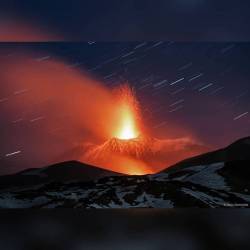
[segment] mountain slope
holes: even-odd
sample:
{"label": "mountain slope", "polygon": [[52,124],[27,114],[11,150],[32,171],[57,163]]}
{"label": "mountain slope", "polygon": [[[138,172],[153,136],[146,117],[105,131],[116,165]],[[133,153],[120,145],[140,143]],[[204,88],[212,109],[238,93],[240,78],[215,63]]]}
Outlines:
{"label": "mountain slope", "polygon": [[172,172],[177,171],[183,169],[187,166],[203,165],[207,164],[211,164],[217,162],[227,162],[232,161],[249,160],[250,162],[250,137],[247,137],[240,139],[226,147],[225,148],[210,152],[204,154],[189,158],[161,171],[162,172]]}
{"label": "mountain slope", "polygon": [[56,172],[52,182],[35,186],[28,186],[24,189],[17,189],[13,190],[9,189],[0,191],[0,207],[5,208],[54,208],[61,207],[84,208],[118,208],[153,207],[157,208],[210,207],[214,208],[219,207],[248,207],[250,204],[250,142],[249,137],[237,141],[226,148],[185,160],[156,174],[137,176],[116,175],[103,177],[98,179],[89,179],[67,183],[57,182]]}

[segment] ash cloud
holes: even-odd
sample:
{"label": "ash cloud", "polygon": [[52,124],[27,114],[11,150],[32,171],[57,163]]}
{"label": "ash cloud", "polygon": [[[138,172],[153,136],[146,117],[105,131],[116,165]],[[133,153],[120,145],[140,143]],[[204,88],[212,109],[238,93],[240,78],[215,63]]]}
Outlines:
{"label": "ash cloud", "polygon": [[[47,164],[73,145],[78,144],[83,141],[89,139],[93,140],[104,139],[110,136],[110,129],[114,123],[112,93],[97,81],[93,79],[85,73],[82,73],[72,69],[62,62],[50,59],[46,60],[40,60],[41,58],[34,54],[14,52],[13,55],[7,56],[1,61],[0,66],[1,101],[0,105],[1,119],[1,158],[4,162],[3,167],[7,171],[16,171],[20,168],[36,167]],[[7,154],[18,150],[22,152],[14,157],[5,158]]]}

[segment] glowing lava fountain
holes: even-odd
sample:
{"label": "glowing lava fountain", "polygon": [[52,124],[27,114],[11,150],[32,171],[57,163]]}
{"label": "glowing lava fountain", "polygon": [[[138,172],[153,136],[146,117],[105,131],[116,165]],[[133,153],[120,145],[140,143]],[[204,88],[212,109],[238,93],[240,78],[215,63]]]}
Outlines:
{"label": "glowing lava fountain", "polygon": [[118,91],[118,99],[119,97],[118,104],[118,128],[114,135],[114,137],[119,139],[126,140],[133,139],[139,136],[138,119],[139,121],[139,106],[137,101],[133,92],[129,86],[127,85],[123,85],[125,86],[120,87]]}

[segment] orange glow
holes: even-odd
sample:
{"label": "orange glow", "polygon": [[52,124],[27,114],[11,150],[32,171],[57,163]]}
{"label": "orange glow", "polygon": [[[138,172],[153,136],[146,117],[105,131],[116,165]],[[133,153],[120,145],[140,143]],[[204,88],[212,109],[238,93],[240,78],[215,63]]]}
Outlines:
{"label": "orange glow", "polygon": [[37,25],[35,27],[34,22],[30,22],[30,20],[25,20],[15,17],[10,17],[6,18],[1,16],[0,19],[0,41],[3,42],[33,42],[40,41],[38,42],[45,41],[56,41],[61,40],[64,38],[58,35],[55,35],[55,32],[52,34],[48,31]]}
{"label": "orange glow", "polygon": [[135,121],[132,110],[131,109],[129,106],[129,105],[124,104],[121,108],[121,125],[119,129],[116,137],[120,139],[124,139],[126,140],[135,138],[138,136],[138,132],[136,128]]}
{"label": "orange glow", "polygon": [[[2,98],[6,96],[12,100],[6,105],[1,107],[5,114],[8,114],[8,120],[13,121],[17,119],[17,114],[25,117],[24,122],[29,124],[29,132],[19,134],[21,140],[27,142],[25,146],[26,150],[33,153],[22,159],[20,164],[29,167],[41,166],[53,163],[52,158],[59,162],[73,159],[114,171],[129,174],[147,174],[158,171],[186,158],[208,151],[206,147],[194,140],[190,131],[185,132],[188,138],[166,139],[159,140],[149,135],[146,125],[141,118],[139,105],[132,89],[127,85],[120,87],[112,92],[100,82],[94,79],[88,74],[70,67],[63,62],[52,59],[39,61],[40,53],[33,53],[29,50],[23,52],[16,49],[14,55],[6,57],[4,61],[0,62],[0,79],[2,91]],[[36,117],[34,113],[46,117],[40,122],[34,123],[28,122]],[[21,90],[28,90],[25,94],[15,95],[11,94]],[[171,120],[167,128],[172,131]],[[14,130],[8,134],[15,134],[20,130]],[[16,128],[19,126],[9,126],[11,130]]]}
{"label": "orange glow", "polygon": [[109,138],[101,144],[91,146],[85,150],[84,161],[90,164],[114,170],[115,171],[132,175],[140,175],[148,173],[153,173],[151,169],[143,159],[145,155],[151,154],[151,151],[146,142],[146,140],[142,134],[140,120],[139,104],[138,103],[132,89],[127,85],[123,85],[116,89],[115,90],[115,100],[113,110],[116,115],[116,119],[114,123],[114,127],[111,126],[112,132]]}
{"label": "orange glow", "polygon": [[138,106],[132,91],[126,84],[119,89],[118,102],[118,111],[119,115],[118,128],[115,134],[114,133],[114,137],[119,138],[117,139],[127,140],[135,138],[139,136],[138,121],[137,122],[138,116],[137,112],[138,110]]}
{"label": "orange glow", "polygon": [[92,154],[91,157],[82,156],[79,160],[91,165],[92,165],[109,170],[129,175],[141,175],[153,173],[152,169],[142,160],[141,160],[131,157],[124,155],[119,154],[112,152],[104,152],[103,151],[104,155],[93,155],[93,151],[88,153]]}

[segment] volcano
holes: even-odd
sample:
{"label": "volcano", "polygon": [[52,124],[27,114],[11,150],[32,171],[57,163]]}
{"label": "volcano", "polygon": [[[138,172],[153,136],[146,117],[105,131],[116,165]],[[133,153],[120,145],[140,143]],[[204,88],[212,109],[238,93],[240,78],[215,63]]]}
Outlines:
{"label": "volcano", "polygon": [[97,144],[89,143],[84,143],[80,146],[76,146],[76,153],[68,157],[69,160],[73,158],[86,163],[127,174],[149,174],[177,162],[186,157],[202,153],[208,150],[202,145],[194,145],[194,143],[187,138],[180,138],[168,140],[154,138],[153,136],[150,136],[143,121],[141,111],[140,105],[136,98],[135,91],[127,85],[123,85],[114,90],[115,102],[114,113],[115,118],[110,125],[110,136],[101,141]]}
{"label": "volcano", "polygon": [[149,173],[151,172],[148,167],[147,159],[152,158],[154,154],[154,150],[151,145],[154,144],[155,139],[148,137],[143,130],[140,108],[134,92],[128,85],[123,85],[115,90],[116,107],[114,107],[115,118],[115,124],[116,124],[110,134],[110,138],[99,144],[95,145],[91,144],[83,145],[83,161],[95,165],[108,168],[113,167],[123,168],[120,172],[131,174],[137,174]]}
{"label": "volcano", "polygon": [[106,141],[100,145],[93,145],[89,147],[87,151],[84,155],[84,161],[86,161],[90,164],[94,164],[98,166],[104,166],[108,169],[117,170],[119,172],[130,174],[139,174],[151,173],[153,172],[150,167],[151,165],[151,159],[155,159],[155,151],[154,147],[156,139],[148,137],[139,136],[135,138],[126,140],[117,138],[112,138]]}

